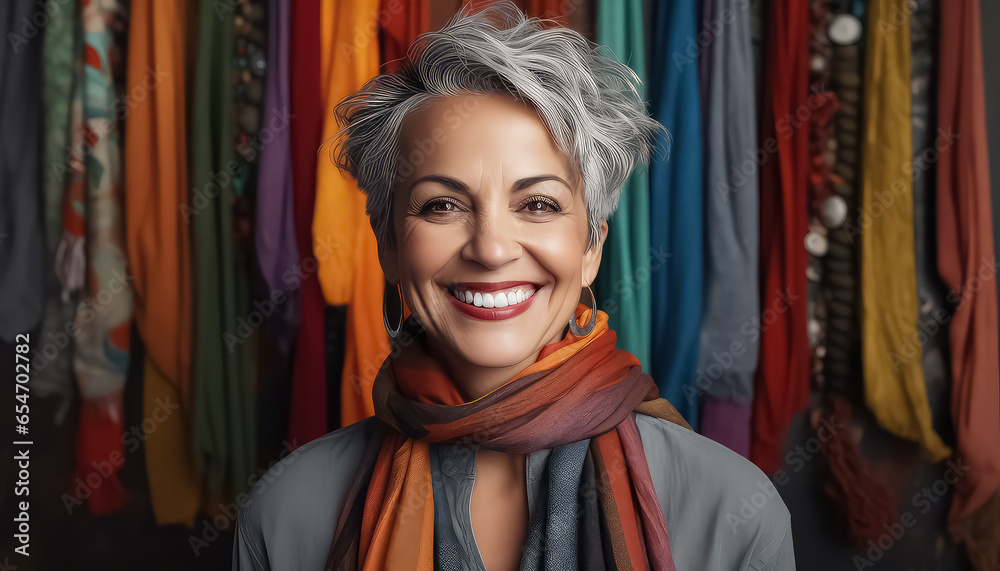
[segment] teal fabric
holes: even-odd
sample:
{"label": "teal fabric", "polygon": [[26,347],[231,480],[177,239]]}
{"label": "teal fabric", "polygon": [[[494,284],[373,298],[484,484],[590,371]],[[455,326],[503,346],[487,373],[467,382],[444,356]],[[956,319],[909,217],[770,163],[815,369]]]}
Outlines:
{"label": "teal fabric", "polygon": [[691,54],[690,40],[696,36],[695,0],[663,0],[656,4],[653,22],[654,47],[651,55],[650,86],[654,117],[666,127],[676,145],[671,149],[670,139],[662,134],[657,141],[657,152],[650,169],[651,188],[650,213],[650,246],[653,252],[664,251],[667,262],[652,270],[652,361],[650,371],[660,389],[660,396],[669,400],[692,426],[696,427],[699,390],[695,385],[699,348],[702,296],[702,152],[698,76],[696,54]]}
{"label": "teal fabric", "polygon": [[[650,266],[657,263],[657,258],[651,255],[649,240],[649,184],[647,171],[641,167],[633,173],[624,187],[616,213],[609,221],[609,232],[604,247],[602,261],[594,289],[598,307],[609,315],[609,325],[618,335],[618,346],[634,354],[647,372],[650,361],[651,298]],[[645,82],[646,70],[642,0],[623,0],[614,2],[597,2],[597,42],[612,50],[619,61],[627,64]]]}

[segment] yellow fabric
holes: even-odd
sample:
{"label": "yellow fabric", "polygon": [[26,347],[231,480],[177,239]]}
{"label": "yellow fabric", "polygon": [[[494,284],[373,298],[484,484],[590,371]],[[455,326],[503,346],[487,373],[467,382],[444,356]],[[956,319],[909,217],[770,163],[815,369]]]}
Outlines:
{"label": "yellow fabric", "polygon": [[340,100],[356,91],[379,72],[379,52],[377,30],[378,0],[364,0],[352,2],[336,2],[325,0],[321,7],[321,79],[326,112],[317,173],[317,193],[313,227],[314,251],[318,261],[318,274],[326,302],[335,305],[349,305],[346,329],[345,363],[342,373],[342,425],[350,424],[373,414],[371,387],[377,370],[389,352],[388,341],[382,323],[383,276],[378,262],[376,241],[365,212],[365,197],[357,188],[355,181],[344,177],[334,164],[331,156],[339,129],[333,109]]}
{"label": "yellow fabric", "polygon": [[901,26],[894,26],[892,16],[895,10],[906,14],[907,0],[872,0],[870,8],[865,85],[866,125],[863,161],[862,211],[858,220],[861,230],[863,363],[866,400],[881,426],[896,435],[919,443],[925,456],[934,462],[950,456],[950,450],[933,430],[921,361],[921,349],[917,330],[918,309],[914,245],[912,177],[906,165],[912,162],[912,135],[910,89],[910,32],[908,22]]}
{"label": "yellow fabric", "polygon": [[[180,395],[175,385],[166,378],[147,355],[145,360],[143,402],[143,428],[145,439],[145,453],[152,508],[157,524],[184,524],[193,528],[201,499],[199,478],[195,469],[189,434],[189,425],[183,409],[169,410],[169,405],[180,403]],[[164,413],[168,413],[163,421]]]}

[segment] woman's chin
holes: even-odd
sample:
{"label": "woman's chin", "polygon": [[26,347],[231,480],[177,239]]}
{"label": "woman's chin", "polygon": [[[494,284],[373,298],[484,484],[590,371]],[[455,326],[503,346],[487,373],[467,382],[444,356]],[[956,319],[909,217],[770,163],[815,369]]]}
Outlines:
{"label": "woman's chin", "polygon": [[452,346],[456,348],[462,360],[474,366],[486,368],[505,368],[519,365],[526,366],[525,361],[533,358],[539,350],[536,345],[527,343],[527,336],[493,335],[483,335],[453,340]]}

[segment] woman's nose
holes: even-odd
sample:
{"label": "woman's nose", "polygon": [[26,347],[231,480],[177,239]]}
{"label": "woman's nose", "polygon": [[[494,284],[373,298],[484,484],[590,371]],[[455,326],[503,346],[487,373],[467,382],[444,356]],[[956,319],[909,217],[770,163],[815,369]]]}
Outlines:
{"label": "woman's nose", "polygon": [[463,259],[477,263],[489,269],[497,269],[519,258],[522,254],[523,250],[517,239],[516,230],[509,212],[504,208],[497,208],[477,216],[476,222],[470,230],[471,234],[461,252]]}

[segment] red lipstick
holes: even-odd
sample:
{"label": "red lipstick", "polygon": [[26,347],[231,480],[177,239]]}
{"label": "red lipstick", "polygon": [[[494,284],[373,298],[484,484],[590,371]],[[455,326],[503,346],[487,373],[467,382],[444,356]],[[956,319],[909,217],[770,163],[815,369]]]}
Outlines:
{"label": "red lipstick", "polygon": [[491,308],[479,307],[459,300],[446,288],[445,292],[452,304],[460,311],[471,317],[482,320],[489,321],[506,320],[517,316],[525,312],[533,302],[538,293],[535,285],[528,282],[511,281],[507,282],[494,282],[490,283],[476,282],[463,283],[460,287],[465,287],[486,293],[515,287],[521,285],[525,285],[536,290],[534,294],[523,302],[501,308]]}

